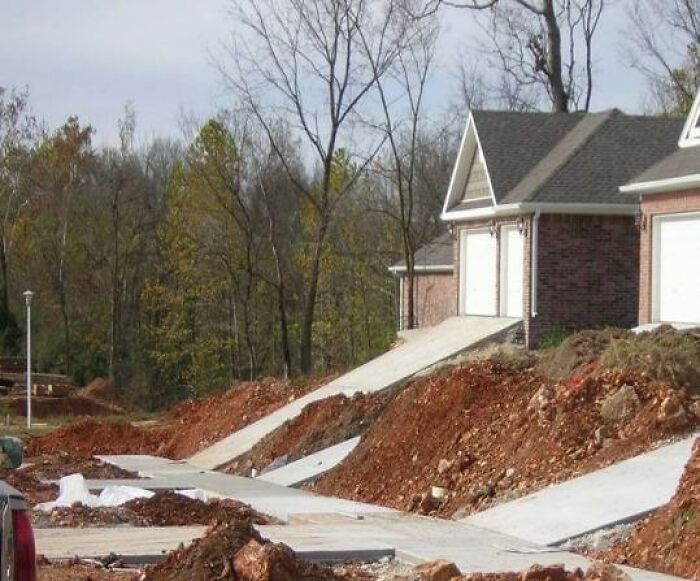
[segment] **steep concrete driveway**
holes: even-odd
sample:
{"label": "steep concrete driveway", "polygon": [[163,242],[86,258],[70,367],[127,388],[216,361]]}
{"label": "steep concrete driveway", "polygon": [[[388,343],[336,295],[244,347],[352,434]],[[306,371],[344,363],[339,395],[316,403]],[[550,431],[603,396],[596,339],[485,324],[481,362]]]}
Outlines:
{"label": "steep concrete driveway", "polygon": [[487,317],[453,317],[433,328],[426,330],[397,348],[393,349],[265,417],[192,456],[187,460],[190,464],[208,469],[213,469],[224,464],[249,450],[261,439],[287,421],[296,417],[307,404],[338,394],[350,395],[358,391],[366,393],[377,392],[403,381],[420,371],[459,353],[509,329],[519,323],[518,319]]}
{"label": "steep concrete driveway", "polygon": [[692,436],[676,443],[664,446],[652,451],[592,473],[579,477],[468,517],[463,522],[543,545],[557,544],[571,538],[623,522],[634,520],[667,503],[673,495],[691,453],[693,443],[697,436]]}

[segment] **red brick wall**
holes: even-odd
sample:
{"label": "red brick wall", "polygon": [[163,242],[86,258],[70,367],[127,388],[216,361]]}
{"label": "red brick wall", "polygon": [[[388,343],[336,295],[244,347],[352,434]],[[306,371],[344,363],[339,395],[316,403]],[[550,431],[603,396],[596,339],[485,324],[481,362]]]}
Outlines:
{"label": "red brick wall", "polygon": [[[630,327],[637,323],[639,280],[639,231],[632,216],[598,216],[542,215],[539,220],[537,317],[526,321],[527,345],[535,347],[545,334],[558,328],[572,330],[611,325]],[[528,296],[525,301],[530,310]]]}
{"label": "red brick wall", "polygon": [[652,255],[653,221],[654,216],[695,211],[700,211],[700,189],[669,193],[646,195],[642,201],[642,211],[645,217],[646,226],[641,233],[640,248],[640,273],[639,323],[644,324],[652,321],[651,291],[652,279]]}
{"label": "red brick wall", "polygon": [[[457,289],[455,283],[455,279],[452,272],[444,273],[416,274],[414,280],[414,304],[415,328],[421,328],[435,325],[456,314]],[[401,299],[402,303],[402,314],[401,329],[405,329],[407,325],[407,313],[408,285],[404,281]]]}

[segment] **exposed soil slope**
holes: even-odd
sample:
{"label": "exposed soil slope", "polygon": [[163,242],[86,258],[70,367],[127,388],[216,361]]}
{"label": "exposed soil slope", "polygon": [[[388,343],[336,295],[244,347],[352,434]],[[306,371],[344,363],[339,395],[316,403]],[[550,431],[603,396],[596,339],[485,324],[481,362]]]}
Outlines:
{"label": "exposed soil slope", "polygon": [[700,438],[695,444],[693,454],[687,465],[678,489],[670,503],[639,523],[632,532],[629,538],[619,545],[611,549],[606,558],[615,562],[628,564],[636,567],[653,570],[686,578],[700,579]]}
{"label": "exposed soil slope", "polygon": [[125,422],[98,421],[92,418],[81,418],[50,433],[27,441],[26,454],[30,456],[66,452],[72,455],[86,458],[96,454],[154,454],[175,459],[185,458],[255,421],[326,382],[328,378],[320,378],[300,384],[270,379],[239,384],[224,393],[181,403],[168,411],[162,424],[152,428],[140,428]]}
{"label": "exposed soil slope", "polygon": [[[319,492],[423,513],[447,516],[458,510],[463,514],[483,509],[497,501],[515,497],[638,454],[659,441],[689,431],[699,420],[689,409],[687,394],[661,383],[622,373],[608,372],[571,383],[553,383],[530,371],[518,372],[498,362],[492,361],[458,368],[418,380],[401,392],[386,408],[350,457],[310,487]],[[434,484],[445,489],[440,501],[427,494]]]}
{"label": "exposed soil slope", "polygon": [[263,439],[249,452],[236,459],[223,469],[226,472],[249,476],[251,468],[261,471],[276,459],[285,456],[288,463],[362,434],[371,426],[395,394],[395,389],[385,393],[367,394],[357,393],[350,397],[340,394],[307,405],[297,417],[289,421]]}

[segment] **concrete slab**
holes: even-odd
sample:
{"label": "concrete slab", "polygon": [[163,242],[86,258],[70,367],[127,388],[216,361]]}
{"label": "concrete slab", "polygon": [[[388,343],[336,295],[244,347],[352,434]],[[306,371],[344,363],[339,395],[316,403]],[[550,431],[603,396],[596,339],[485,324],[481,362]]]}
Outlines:
{"label": "concrete slab", "polygon": [[156,475],[177,474],[194,473],[203,472],[202,468],[189,464],[183,460],[175,460],[149,455],[99,455],[95,457],[106,463],[114,465],[128,471],[137,473],[141,478],[151,478]]}
{"label": "concrete slab", "polygon": [[195,539],[203,535],[207,527],[199,526],[191,527],[122,527],[102,528],[68,528],[34,529],[37,554],[41,554],[50,559],[66,559],[78,556],[85,558],[99,558],[108,555],[112,552],[125,558],[128,563],[145,564],[157,562],[165,555],[178,547],[181,543],[187,546]]}
{"label": "concrete slab", "polygon": [[676,443],[664,446],[642,455],[606,468],[545,489],[538,492],[468,517],[464,522],[517,537],[540,545],[554,545],[571,538],[620,523],[634,520],[667,503],[674,494],[697,434]]}
{"label": "concrete slab", "polygon": [[356,437],[308,456],[277,469],[261,474],[258,479],[284,486],[296,486],[313,480],[336,466],[356,448],[360,441],[360,437]]}
{"label": "concrete slab", "polygon": [[296,417],[307,404],[338,394],[350,395],[358,391],[368,393],[380,391],[398,383],[426,368],[489,339],[518,324],[519,320],[493,317],[453,317],[430,329],[426,329],[424,333],[361,366],[235,433],[188,459],[189,464],[210,469],[218,467],[248,451],[261,439],[287,421]]}

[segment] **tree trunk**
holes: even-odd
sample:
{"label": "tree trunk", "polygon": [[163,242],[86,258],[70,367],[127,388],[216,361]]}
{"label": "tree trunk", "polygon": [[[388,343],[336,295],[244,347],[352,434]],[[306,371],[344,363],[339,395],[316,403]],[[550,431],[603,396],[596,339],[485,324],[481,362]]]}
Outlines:
{"label": "tree trunk", "polygon": [[312,263],[308,290],[305,299],[302,318],[300,354],[300,365],[302,373],[309,373],[312,369],[312,336],[318,285],[320,274],[321,261],[327,228],[327,219],[325,215],[321,214],[319,218],[321,222],[318,228]]}
{"label": "tree trunk", "polygon": [[547,59],[548,78],[552,94],[553,108],[554,112],[568,112],[569,104],[569,97],[566,90],[563,78],[562,69],[561,40],[561,34],[555,11],[554,0],[545,0],[543,7],[543,15],[546,23],[548,52]]}

